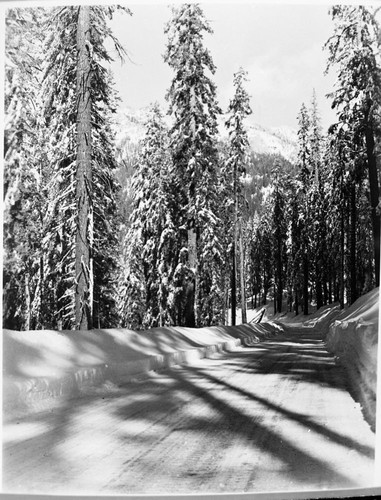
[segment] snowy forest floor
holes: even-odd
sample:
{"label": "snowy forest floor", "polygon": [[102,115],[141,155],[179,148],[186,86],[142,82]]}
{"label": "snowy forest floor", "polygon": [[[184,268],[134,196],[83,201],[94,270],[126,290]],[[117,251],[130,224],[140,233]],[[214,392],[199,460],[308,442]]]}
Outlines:
{"label": "snowy forest floor", "polygon": [[[376,436],[364,420],[360,406],[348,392],[348,370],[334,361],[336,355],[326,350],[326,338],[334,338],[341,325],[351,332],[350,318],[355,318],[357,326],[365,325],[369,340],[370,316],[374,318],[377,293],[372,293],[341,321],[338,312],[328,308],[307,318],[284,318],[283,330],[271,322],[259,327],[245,327],[203,330],[204,337],[218,336],[221,349],[205,349],[202,356],[191,356],[185,364],[168,367],[116,381],[83,386],[80,393],[56,398],[56,404],[31,411],[5,413],[3,436],[3,491],[24,493],[96,494],[181,493],[297,491],[366,487],[375,486],[374,454]],[[32,363],[37,375],[46,366],[44,354],[40,352],[39,363]],[[33,373],[24,362],[31,351],[25,350],[23,361],[25,372]],[[198,333],[183,330],[184,338]],[[241,344],[228,334],[228,330],[241,340]],[[334,315],[336,327],[328,329]],[[200,338],[193,337],[194,344],[200,344]],[[97,354],[93,346],[86,353]],[[13,363],[17,357],[13,349]],[[11,338],[17,332],[8,332]],[[336,337],[336,347],[341,344]]]}

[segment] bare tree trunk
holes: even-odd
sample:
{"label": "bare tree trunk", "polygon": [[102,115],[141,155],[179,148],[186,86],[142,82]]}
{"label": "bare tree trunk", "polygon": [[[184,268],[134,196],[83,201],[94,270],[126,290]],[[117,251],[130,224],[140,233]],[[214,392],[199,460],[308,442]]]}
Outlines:
{"label": "bare tree trunk", "polygon": [[235,230],[234,233],[232,249],[232,264],[231,287],[231,322],[233,326],[236,325],[236,308],[237,304],[236,289],[236,241]]}
{"label": "bare tree trunk", "polygon": [[189,315],[189,324],[185,325],[192,327],[196,326],[196,327],[200,326],[200,316],[199,293],[199,270],[197,254],[197,248],[198,242],[197,231],[193,228],[188,229],[188,262],[189,268],[193,271],[194,275],[194,289],[193,304],[187,304],[187,309],[189,306],[189,309],[193,308],[193,315],[191,312]]}
{"label": "bare tree trunk", "polygon": [[25,272],[25,303],[26,307],[25,316],[25,329],[26,331],[30,330],[31,318],[31,304],[30,289],[30,285],[29,272]]}
{"label": "bare tree trunk", "polygon": [[[309,310],[309,294],[308,296],[309,290],[309,260],[308,249],[307,234],[307,230],[306,225],[304,225],[303,232],[303,256],[302,260],[303,278],[303,314],[308,316]],[[309,212],[308,207],[307,200],[305,200],[306,205],[305,212],[307,222],[309,219]]]}
{"label": "bare tree trunk", "polygon": [[274,301],[277,301],[277,311],[278,313],[282,312],[283,285],[282,268],[283,270],[282,253],[282,243],[280,235],[277,240],[277,264],[276,262],[277,268],[277,286],[273,289],[277,288],[277,292],[274,296]]}
{"label": "bare tree trunk", "polygon": [[77,126],[77,156],[76,189],[77,214],[76,229],[76,246],[75,265],[76,279],[75,302],[75,329],[92,329],[93,276],[92,261],[93,217],[92,197],[92,170],[91,121],[91,97],[90,93],[91,77],[91,62],[90,58],[92,50],[90,40],[90,6],[80,6],[79,10],[77,32],[77,49],[78,53],[77,76],[77,95],[78,103]]}
{"label": "bare tree trunk", "polygon": [[246,300],[245,279],[245,267],[244,250],[242,234],[242,222],[240,219],[239,224],[239,239],[240,261],[240,274],[241,296],[242,318],[242,324],[247,323]]}
{"label": "bare tree trunk", "polygon": [[232,307],[231,321],[233,326],[236,325],[236,318],[237,296],[237,268],[236,270],[237,258],[236,254],[237,248],[237,232],[238,210],[238,204],[237,181],[237,166],[238,165],[234,164],[233,173],[233,194],[234,204],[233,225],[232,260],[232,267],[231,290],[231,309]]}
{"label": "bare tree trunk", "polygon": [[40,260],[39,273],[40,271],[40,292],[39,290],[40,296],[39,318],[39,321],[41,329],[45,329],[45,318],[44,313],[43,311],[45,307],[44,284],[44,260],[43,255],[41,255]]}
{"label": "bare tree trunk", "polygon": [[357,269],[356,246],[356,226],[357,218],[356,195],[356,185],[353,180],[350,190],[350,229],[349,233],[350,245],[350,250],[349,254],[350,260],[349,268],[350,278],[350,304],[353,304],[357,298]]}
{"label": "bare tree trunk", "polygon": [[[305,254],[303,257],[303,313],[304,315],[308,315],[308,288],[309,268],[309,264],[307,255]],[[304,251],[307,252],[307,250]]]}
{"label": "bare tree trunk", "polygon": [[[345,200],[342,200],[340,213],[341,217],[340,246],[340,267],[339,290],[339,298],[340,308],[343,309],[344,307],[344,300],[345,300],[344,296],[345,286],[344,277],[345,257],[344,253],[345,249],[345,228],[344,209],[343,204]],[[341,192],[343,192],[343,186],[341,181]]]}
{"label": "bare tree trunk", "polygon": [[315,258],[316,278],[315,282],[316,292],[316,310],[320,309],[323,305],[323,284],[322,271],[321,267],[323,258],[322,259],[322,254],[320,246],[321,242],[318,242],[318,247]]}
{"label": "bare tree trunk", "polygon": [[227,306],[226,308],[228,297],[228,288],[226,282],[225,276],[224,275],[223,282],[223,293],[222,312],[222,319],[223,323],[221,324],[225,325],[226,323],[226,312]]}
{"label": "bare tree trunk", "polygon": [[375,148],[375,143],[372,128],[368,125],[365,133],[368,164],[368,171],[370,191],[371,213],[373,232],[374,249],[375,269],[375,278],[376,286],[379,286],[380,266],[380,216],[377,212],[377,208],[379,203],[379,186],[377,168],[376,158],[374,150]]}

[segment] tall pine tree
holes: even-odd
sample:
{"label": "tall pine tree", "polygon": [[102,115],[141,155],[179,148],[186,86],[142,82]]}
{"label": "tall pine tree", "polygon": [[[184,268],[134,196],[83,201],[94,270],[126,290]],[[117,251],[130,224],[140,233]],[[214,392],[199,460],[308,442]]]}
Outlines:
{"label": "tall pine tree", "polygon": [[[204,35],[212,32],[199,4],[183,4],[172,10],[172,17],[166,28],[168,40],[164,59],[175,72],[167,97],[169,104],[169,111],[173,118],[173,125],[170,131],[170,147],[177,180],[177,205],[179,216],[179,239],[181,246],[178,256],[178,288],[181,292],[185,314],[177,315],[179,321],[189,326],[217,323],[221,304],[221,293],[219,280],[221,272],[222,257],[218,230],[221,223],[218,213],[217,184],[215,179],[218,175],[217,134],[217,116],[220,112],[216,99],[216,88],[210,77],[216,70],[209,52],[204,46]],[[191,281],[188,270],[194,275]],[[179,270],[188,269],[185,274]]]}
{"label": "tall pine tree", "polygon": [[[327,70],[332,67],[337,67],[337,79],[335,89],[332,95],[333,101],[331,106],[337,110],[339,122],[347,127],[352,131],[354,142],[360,156],[363,149],[367,159],[363,164],[362,168],[367,170],[369,186],[369,197],[373,234],[375,277],[375,285],[379,286],[380,244],[379,178],[376,149],[376,137],[380,137],[381,123],[380,119],[381,99],[381,71],[379,59],[379,49],[380,29],[370,7],[361,5],[338,5],[332,7],[330,11],[334,24],[334,34],[328,41],[326,45],[329,53]],[[355,186],[351,198],[355,198]],[[353,209],[353,223],[355,218]]]}
{"label": "tall pine tree", "polygon": [[[232,218],[233,228],[232,251],[232,278],[231,282],[232,294],[232,324],[235,325],[236,321],[236,297],[237,285],[236,281],[237,271],[237,242],[242,249],[242,220],[244,208],[242,178],[250,161],[248,138],[244,123],[244,119],[252,112],[250,106],[250,99],[248,94],[244,87],[244,83],[248,77],[246,73],[241,67],[234,77],[235,95],[229,104],[228,111],[229,116],[226,125],[229,131],[229,148],[226,168],[229,172],[232,186],[232,205],[233,209]],[[246,279],[244,271],[244,256],[242,251],[240,251],[240,270],[241,292],[242,323],[246,323],[246,304],[245,289]]]}

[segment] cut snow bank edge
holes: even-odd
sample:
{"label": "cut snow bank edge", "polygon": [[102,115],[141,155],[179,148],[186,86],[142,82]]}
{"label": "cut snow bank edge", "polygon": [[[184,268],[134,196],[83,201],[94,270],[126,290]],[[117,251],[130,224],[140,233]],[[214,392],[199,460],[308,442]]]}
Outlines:
{"label": "cut snow bank edge", "polygon": [[126,329],[105,329],[86,331],[59,331],[47,330],[22,332],[7,330],[3,330],[3,408],[6,416],[34,411],[47,406],[53,401],[62,397],[68,398],[80,394],[82,389],[91,386],[99,386],[106,382],[123,383],[139,375],[180,364],[188,364],[222,351],[233,351],[242,344],[250,346],[283,330],[277,325],[273,324],[222,326],[195,329],[183,327],[157,328],[137,333]]}
{"label": "cut snow bank edge", "polygon": [[364,416],[374,431],[375,427],[376,413],[377,362],[378,332],[379,289],[377,288],[357,300],[354,304],[337,316],[330,325],[326,340],[326,348],[335,355],[338,361],[346,370],[349,386],[354,398],[361,404]]}

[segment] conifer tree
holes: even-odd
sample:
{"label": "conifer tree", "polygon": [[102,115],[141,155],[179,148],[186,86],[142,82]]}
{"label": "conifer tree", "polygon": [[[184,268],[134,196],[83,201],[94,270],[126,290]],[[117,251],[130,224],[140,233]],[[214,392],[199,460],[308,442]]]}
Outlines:
{"label": "conifer tree", "polygon": [[274,277],[274,312],[278,313],[282,312],[282,306],[283,290],[285,282],[286,268],[286,261],[287,263],[286,252],[287,222],[285,218],[286,212],[285,179],[284,175],[282,175],[280,162],[276,161],[273,171],[274,181],[273,204],[273,208],[272,212],[273,218],[272,224],[273,228],[273,243]]}
{"label": "conifer tree", "polygon": [[76,39],[76,46],[78,57],[76,67],[76,92],[77,104],[76,131],[77,137],[76,160],[76,208],[75,261],[75,329],[91,329],[93,314],[93,256],[94,220],[92,190],[93,173],[92,164],[92,130],[91,119],[92,103],[91,86],[92,82],[91,61],[93,53],[90,29],[90,6],[79,6]]}
{"label": "conifer tree", "polygon": [[[230,172],[232,188],[233,228],[232,251],[232,324],[234,325],[236,321],[236,291],[237,287],[236,282],[237,242],[238,238],[242,247],[242,214],[244,206],[243,200],[242,177],[246,172],[246,168],[250,160],[249,149],[249,143],[244,123],[244,119],[252,112],[250,106],[250,98],[244,87],[244,83],[246,80],[246,73],[241,67],[234,77],[235,95],[229,104],[228,111],[229,116],[226,125],[229,131],[229,148],[226,168]],[[242,251],[240,256],[241,268],[241,280],[242,322],[246,323],[246,307],[244,265],[243,253]]]}
{"label": "conifer tree", "polygon": [[375,137],[380,136],[381,78],[381,70],[379,60],[379,48],[380,30],[370,7],[361,5],[336,5],[331,8],[330,13],[335,24],[333,36],[329,39],[326,45],[329,53],[327,70],[336,65],[338,74],[335,91],[331,95],[333,99],[332,107],[337,110],[339,122],[352,130],[353,138],[357,148],[364,149],[367,159],[362,168],[367,170],[373,234],[375,277],[375,285],[379,285],[380,239],[379,183],[379,175],[377,166],[376,143]]}
{"label": "conifer tree", "polygon": [[325,237],[326,233],[326,228],[325,224],[326,218],[326,214],[324,202],[324,178],[322,158],[323,139],[319,116],[315,90],[312,97],[310,115],[310,135],[309,139],[310,149],[310,157],[309,161],[311,170],[311,182],[308,197],[311,210],[311,218],[314,222],[311,231],[311,249],[312,259],[311,266],[314,280],[316,299],[316,306],[318,310],[323,304],[323,292],[326,288],[325,283],[325,277],[326,273],[324,272],[326,259],[325,251],[326,245]]}
{"label": "conifer tree", "polygon": [[175,288],[176,274],[176,260],[177,246],[175,224],[176,217],[174,199],[173,174],[171,160],[168,150],[168,131],[159,107],[156,103],[150,110],[145,137],[142,143],[142,152],[133,177],[133,210],[131,216],[131,227],[125,239],[126,252],[124,284],[122,288],[122,324],[131,328],[171,325],[174,321],[172,317],[174,305],[178,299]]}
{"label": "conifer tree", "polygon": [[[104,47],[104,39],[110,36],[120,54],[122,50],[107,26],[107,19],[111,17],[115,9],[107,7],[78,8],[70,7],[41,9],[38,16],[43,26],[37,24],[35,15],[31,39],[37,41],[39,64],[32,67],[32,73],[38,82],[28,88],[37,88],[33,117],[33,151],[23,144],[21,150],[27,165],[39,165],[35,172],[31,167],[28,176],[35,179],[33,191],[28,197],[31,213],[38,216],[39,228],[24,228],[25,236],[17,235],[19,244],[24,237],[30,241],[38,235],[39,246],[34,244],[33,287],[28,274],[28,295],[20,295],[24,318],[28,320],[18,327],[82,328],[91,327],[93,305],[97,303],[96,326],[108,325],[108,321],[114,321],[112,291],[114,281],[113,268],[116,261],[113,251],[116,239],[111,230],[116,209],[115,200],[117,188],[112,170],[116,167],[112,143],[113,139],[110,127],[112,105],[109,96],[113,95],[103,62],[111,60]],[[76,269],[76,234],[86,248],[86,255],[77,253],[77,274]],[[82,292],[77,301],[77,316],[75,309],[75,295],[82,288]],[[14,154],[16,145],[14,141],[9,147],[8,154]],[[85,290],[81,283],[81,272],[85,278]],[[30,310],[36,310],[32,324]],[[79,169],[76,161],[79,152]],[[86,155],[85,164],[80,158]],[[84,115],[86,124],[80,121]],[[78,148],[84,137],[84,145]],[[87,208],[81,213],[80,206]],[[8,108],[8,117],[13,114]]]}
{"label": "conifer tree", "polygon": [[44,264],[41,251],[45,225],[44,180],[45,155],[40,116],[41,103],[39,93],[42,58],[39,48],[42,39],[41,30],[45,16],[43,9],[24,9],[17,8],[6,11],[5,80],[4,175],[4,201],[3,224],[4,251],[3,256],[3,294],[3,325],[8,328],[17,329],[37,328],[43,323],[41,303],[44,295],[43,270]]}
{"label": "conifer tree", "polygon": [[311,156],[309,135],[310,127],[310,118],[306,107],[303,103],[298,118],[298,142],[299,147],[298,156],[299,172],[301,187],[301,203],[299,207],[302,222],[301,233],[301,251],[302,261],[303,283],[302,287],[303,303],[303,314],[308,315],[309,291],[310,265],[309,245],[310,243],[309,232],[309,225],[310,217],[308,200],[308,196],[310,184],[310,154]]}
{"label": "conifer tree", "polygon": [[[179,280],[178,287],[181,291],[187,307],[186,322],[188,326],[207,324],[216,320],[213,310],[217,310],[221,295],[218,284],[221,265],[221,249],[218,233],[218,229],[221,223],[218,213],[217,184],[217,116],[220,112],[216,99],[216,88],[209,75],[215,73],[215,67],[209,52],[204,46],[204,35],[212,32],[199,4],[184,4],[172,10],[172,18],[166,28],[168,39],[165,56],[165,60],[175,72],[167,97],[169,104],[169,110],[174,120],[170,133],[170,145],[177,183],[177,202],[179,217],[179,239],[182,249],[178,255],[179,266],[187,266],[193,273],[193,283]],[[201,309],[207,297],[209,298],[206,310]]]}
{"label": "conifer tree", "polygon": [[288,208],[289,222],[288,235],[289,233],[289,244],[287,264],[288,299],[290,304],[290,311],[294,311],[297,316],[299,313],[299,307],[301,306],[303,283],[303,251],[302,238],[304,227],[304,222],[300,212],[303,207],[303,194],[302,185],[300,179],[291,179],[289,188],[290,196],[290,200]]}

